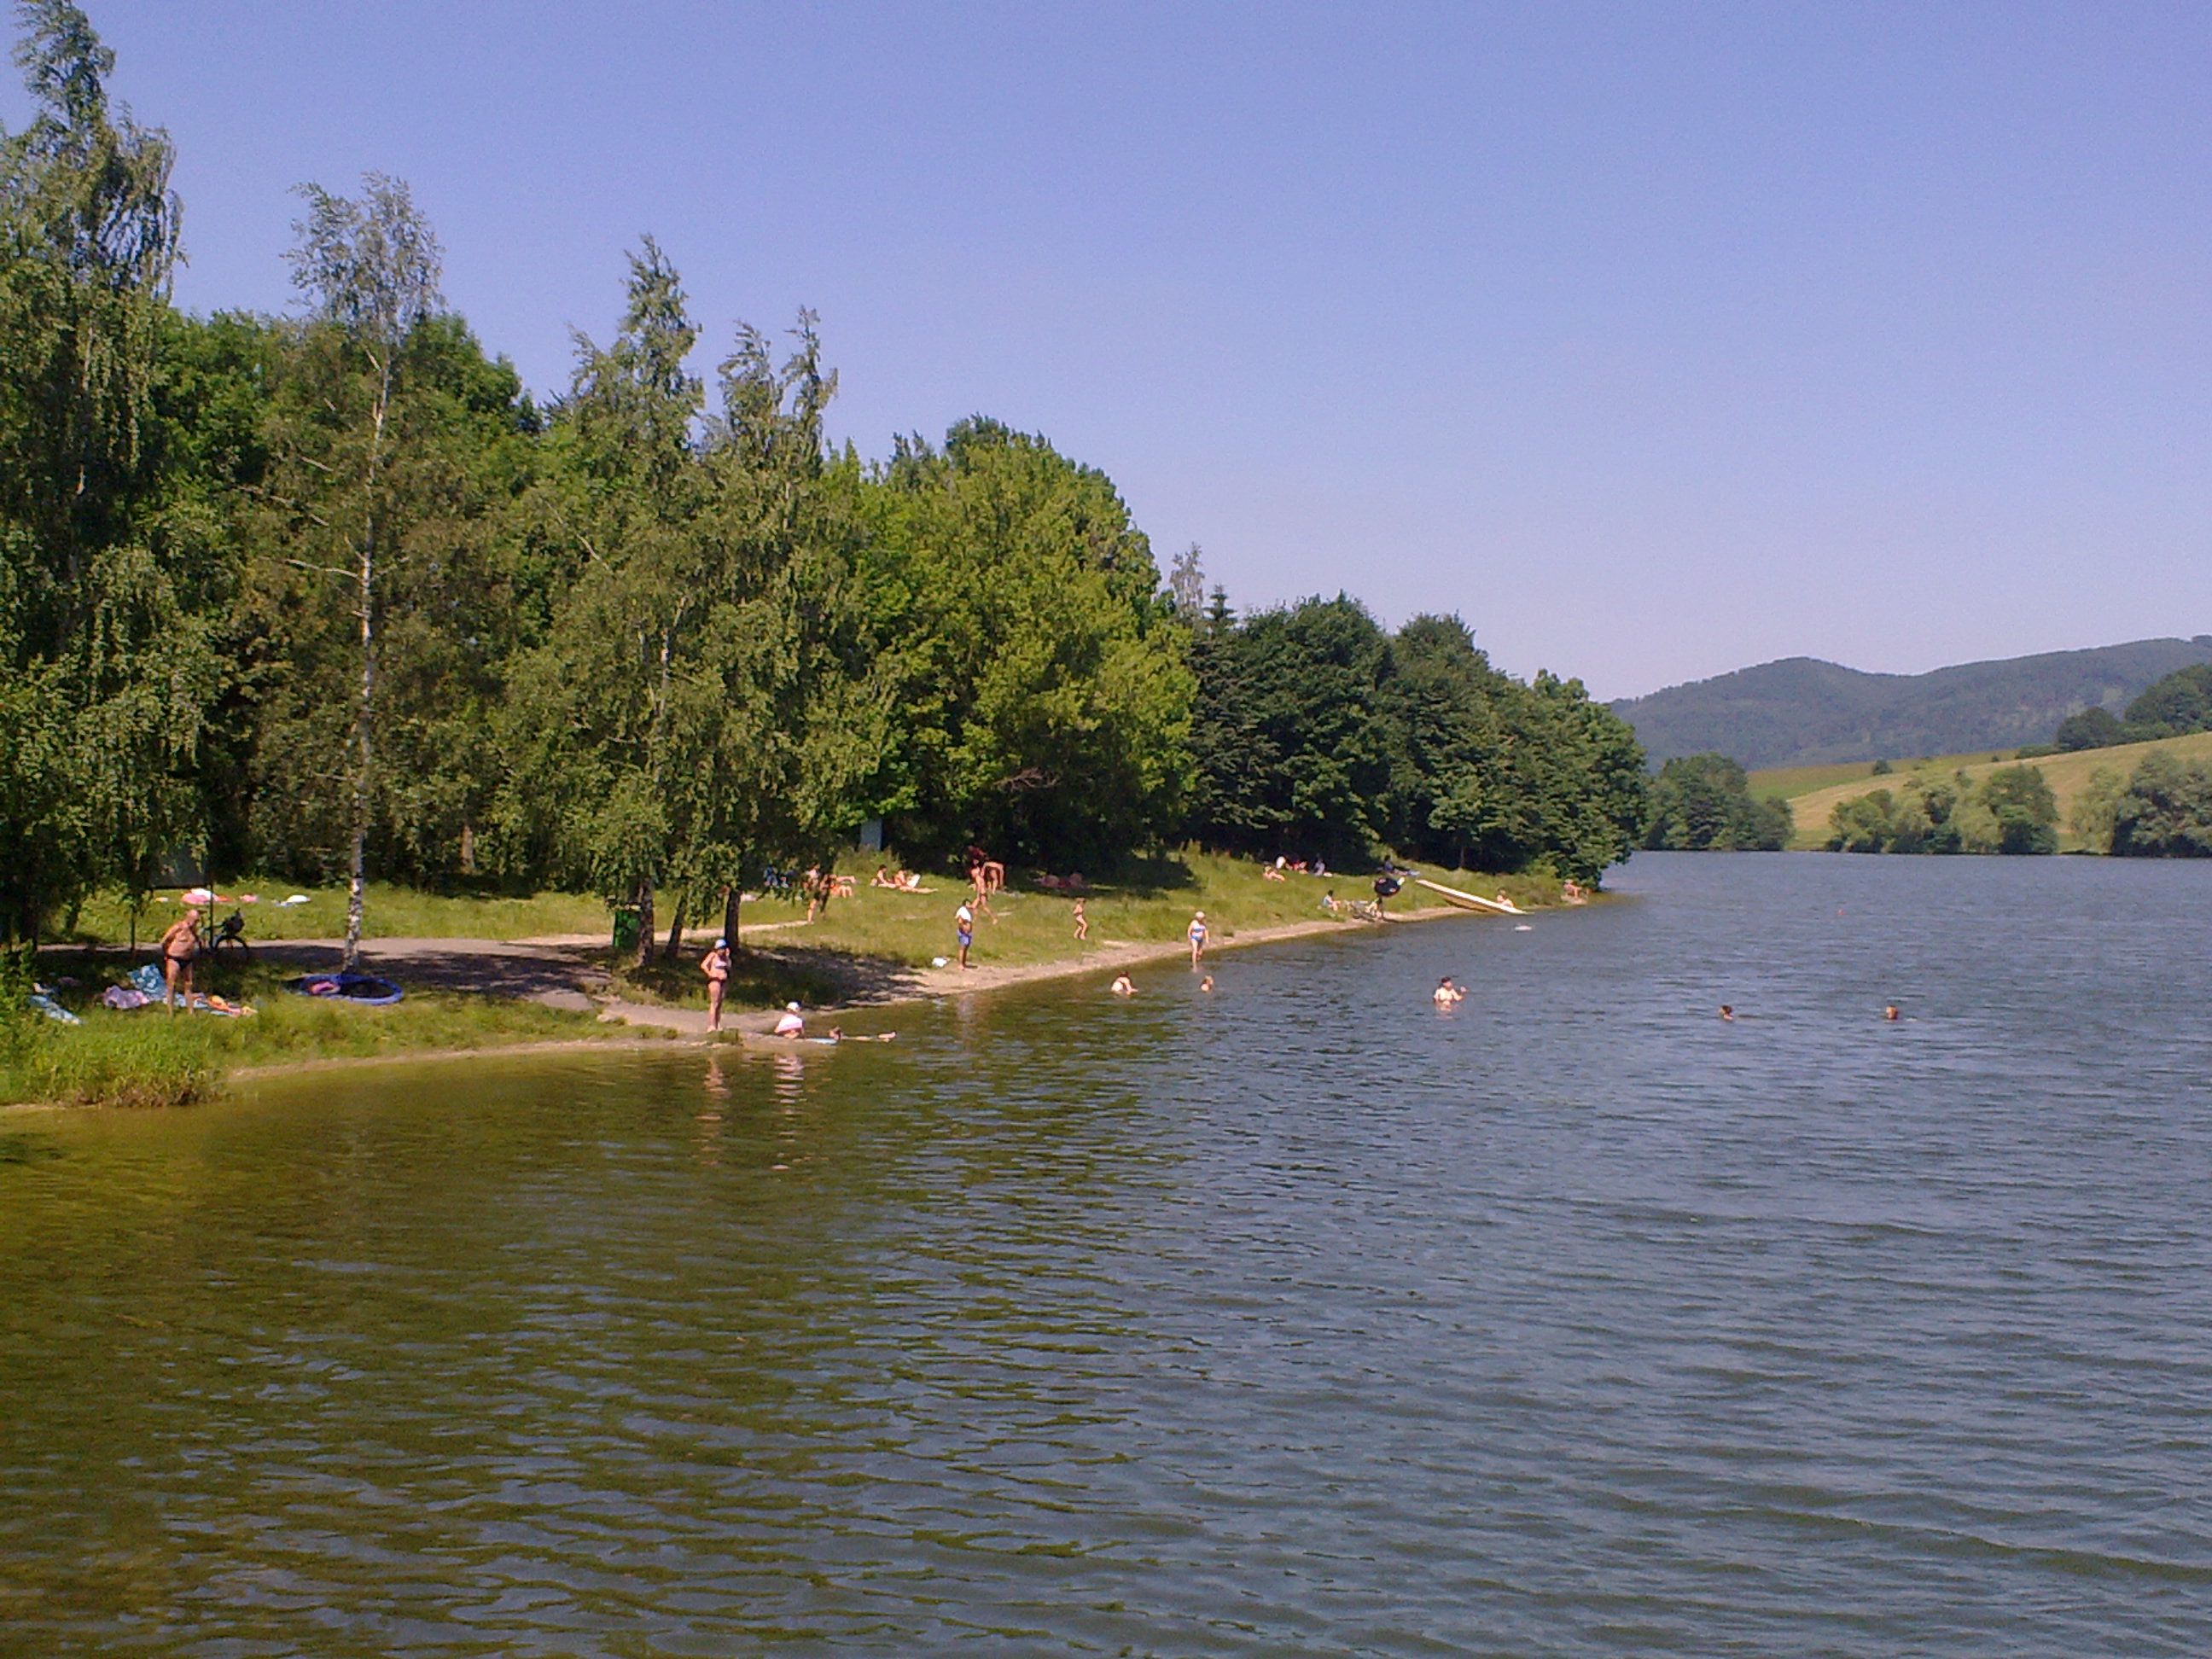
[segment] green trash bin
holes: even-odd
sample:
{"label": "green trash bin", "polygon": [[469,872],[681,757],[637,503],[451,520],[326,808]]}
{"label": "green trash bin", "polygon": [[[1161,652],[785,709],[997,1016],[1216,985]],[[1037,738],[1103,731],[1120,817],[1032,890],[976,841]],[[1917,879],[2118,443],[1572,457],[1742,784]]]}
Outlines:
{"label": "green trash bin", "polygon": [[618,907],[613,910],[611,947],[615,954],[635,951],[638,945],[640,932],[641,913],[636,907]]}

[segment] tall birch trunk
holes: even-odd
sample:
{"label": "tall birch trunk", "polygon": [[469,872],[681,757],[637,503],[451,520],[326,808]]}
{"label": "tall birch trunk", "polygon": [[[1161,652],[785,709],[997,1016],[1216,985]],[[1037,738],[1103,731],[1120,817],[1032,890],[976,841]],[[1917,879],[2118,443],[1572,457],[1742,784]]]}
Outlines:
{"label": "tall birch trunk", "polygon": [[392,360],[390,348],[378,362],[379,386],[373,410],[358,583],[361,654],[359,690],[353,744],[356,763],[353,783],[347,928],[342,962],[343,971],[358,971],[365,905],[365,853],[372,795],[374,698],[375,684],[374,579],[378,525],[377,493],[380,479],[381,447],[391,392]]}

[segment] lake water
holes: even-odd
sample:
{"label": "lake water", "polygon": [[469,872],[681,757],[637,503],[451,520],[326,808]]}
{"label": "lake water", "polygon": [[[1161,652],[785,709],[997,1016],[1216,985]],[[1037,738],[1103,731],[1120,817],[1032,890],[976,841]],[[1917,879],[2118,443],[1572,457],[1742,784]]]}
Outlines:
{"label": "lake water", "polygon": [[[1224,956],[1210,999],[1174,963],[1140,971],[1133,1003],[1084,981],[902,1013],[898,1044],[796,1056],[600,1055],[328,1073],[191,1111],[0,1118],[0,1651],[11,1654],[343,1655],[2193,1655],[2212,1651],[2212,867],[2087,860],[1646,855],[1614,877],[1620,902],[1510,923],[1454,921]],[[1449,1014],[1425,1000],[1443,971],[1474,987]]]}

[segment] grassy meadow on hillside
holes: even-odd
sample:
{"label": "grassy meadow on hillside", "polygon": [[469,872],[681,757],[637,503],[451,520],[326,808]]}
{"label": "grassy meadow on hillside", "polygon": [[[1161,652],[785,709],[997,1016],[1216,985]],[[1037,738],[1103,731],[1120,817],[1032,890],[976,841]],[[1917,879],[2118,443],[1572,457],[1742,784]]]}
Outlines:
{"label": "grassy meadow on hillside", "polygon": [[[2106,767],[2128,776],[2150,750],[2164,750],[2185,759],[2212,759],[2212,733],[2198,733],[2179,738],[2034,757],[2023,763],[2040,769],[2057,800],[2061,851],[2082,850],[2069,825],[2075,800],[2095,771]],[[1831,814],[1838,803],[1868,794],[1875,787],[1898,788],[1914,770],[1947,775],[1960,769],[1978,781],[1996,769],[1983,750],[1972,761],[1962,757],[1940,757],[1926,766],[1898,764],[1895,773],[1873,779],[1861,768],[1856,777],[1793,795],[1790,801],[1796,825],[1795,848],[1816,848],[1827,844]],[[1998,764],[2014,763],[2008,756]]]}
{"label": "grassy meadow on hillside", "polygon": [[[1867,761],[1752,770],[1747,775],[1754,797],[1790,800],[1856,781],[1869,781],[1869,787],[1876,787],[1917,770],[1937,769],[1948,773],[1960,768],[2011,763],[2018,757],[2016,750],[1978,750],[1934,757],[1890,757],[1893,774],[1875,775],[1872,769],[1877,762]],[[1846,791],[1844,798],[1859,792]]]}

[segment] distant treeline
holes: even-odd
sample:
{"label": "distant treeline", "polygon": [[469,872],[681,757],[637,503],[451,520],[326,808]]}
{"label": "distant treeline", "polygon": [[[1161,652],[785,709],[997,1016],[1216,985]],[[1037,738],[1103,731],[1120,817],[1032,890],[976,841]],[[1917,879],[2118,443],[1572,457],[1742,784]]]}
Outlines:
{"label": "distant treeline", "polygon": [[2068,717],[2057,728],[2052,745],[2061,751],[2075,751],[2158,739],[2212,730],[2212,663],[2182,668],[2156,681],[2128,705],[2123,715],[2116,716],[2106,707],[2092,707]]}
{"label": "distant treeline", "polygon": [[[1992,770],[1977,782],[1966,774],[1915,773],[1893,789],[1885,788],[1838,804],[1831,814],[1829,849],[1848,852],[2049,854],[2057,850],[2057,799],[2039,767],[2022,764]],[[2114,767],[2099,767],[2074,797],[2068,823],[2083,850],[2120,856],[2212,857],[2212,765],[2153,749],[2129,775]]]}
{"label": "distant treeline", "polygon": [[168,140],[108,103],[110,57],[74,4],[34,0],[20,53],[37,115],[0,153],[0,931],[31,933],[100,884],[146,884],[179,848],[203,849],[216,872],[556,884],[700,911],[766,866],[830,860],[872,819],[917,860],[980,840],[1005,859],[1070,869],[1185,839],[1251,853],[1357,858],[1382,850],[1501,870],[1541,865],[1587,881],[1632,845],[1644,819],[1643,757],[1626,727],[1572,680],[1516,681],[1490,666],[1457,618],[1421,617],[1390,635],[1346,597],[1238,617],[1217,589],[1209,608],[1194,548],[1166,582],[1110,480],[1036,437],[980,417],[872,463],[823,436],[836,384],[807,313],[781,343],[741,325],[708,384],[688,368],[699,338],[678,273],[650,239],[632,256],[621,325],[605,343],[580,338],[568,389],[541,406],[439,297],[439,244],[401,182],[372,176],[351,199],[307,185],[293,263],[301,315],[180,314],[167,298],[180,244]]}
{"label": "distant treeline", "polygon": [[1744,769],[1734,760],[1716,752],[1672,758],[1664,764],[1650,789],[1650,811],[1642,845],[1653,850],[1735,851],[1775,851],[1788,848],[1794,832],[1793,817],[1786,801],[1753,797]]}
{"label": "distant treeline", "polygon": [[2212,857],[2212,766],[2201,760],[2185,760],[2159,749],[2142,757],[2132,773],[2124,777],[2117,768],[2099,767],[2075,803],[2070,825],[2088,848],[2118,856],[2160,857]]}
{"label": "distant treeline", "polygon": [[1895,788],[1881,788],[1837,805],[1831,815],[1830,850],[1866,853],[2048,854],[2057,852],[2058,811],[2055,795],[2039,768],[2022,764],[1995,769],[1977,781],[1966,774],[1914,773]]}

